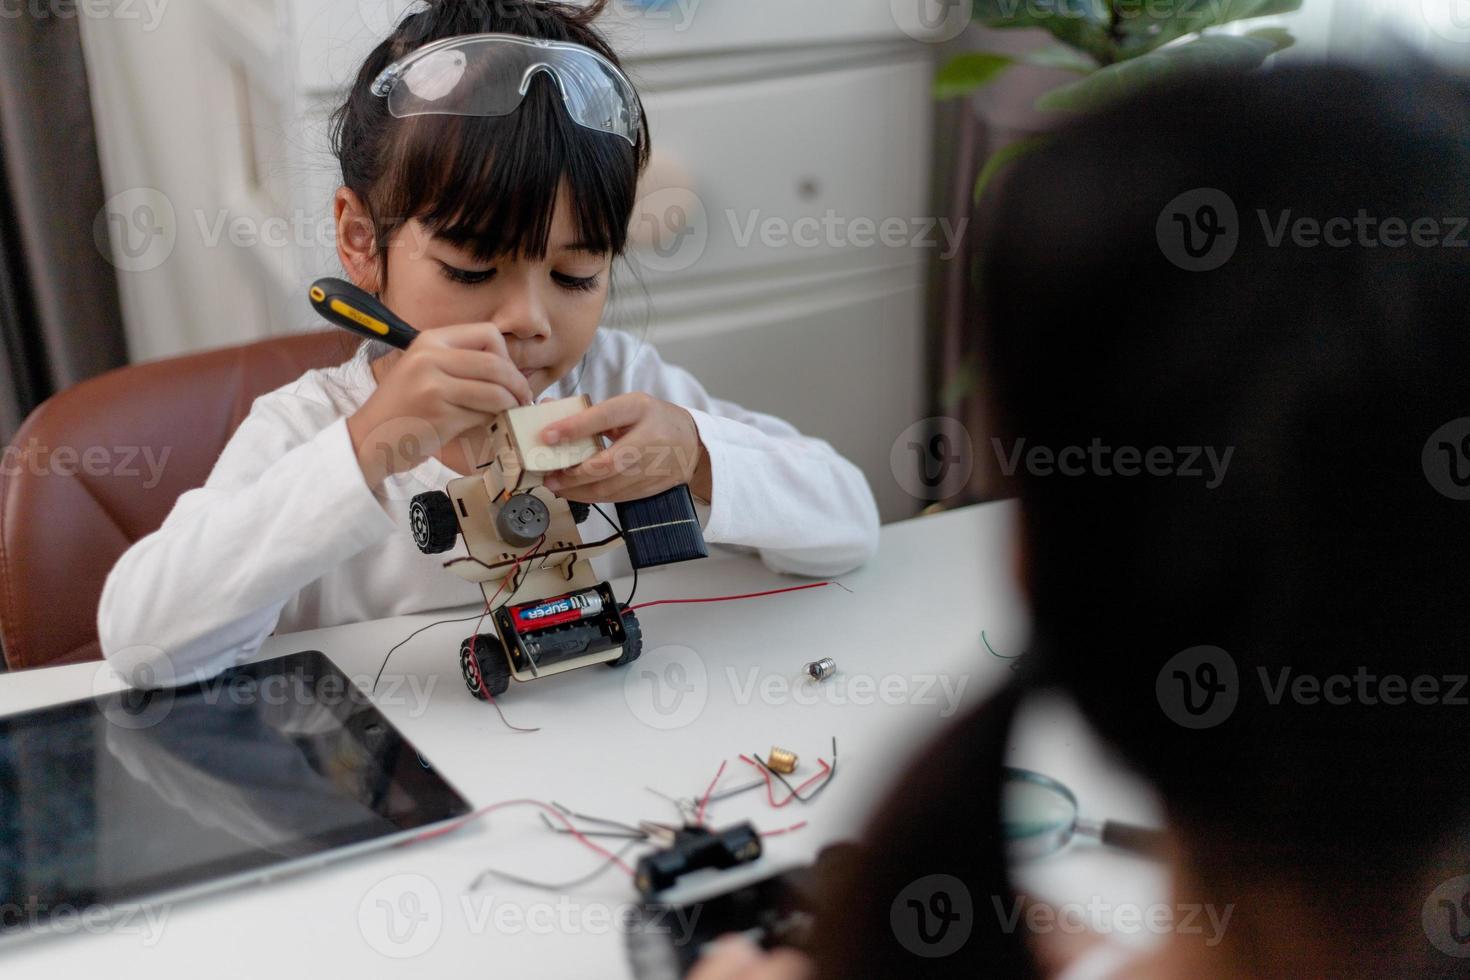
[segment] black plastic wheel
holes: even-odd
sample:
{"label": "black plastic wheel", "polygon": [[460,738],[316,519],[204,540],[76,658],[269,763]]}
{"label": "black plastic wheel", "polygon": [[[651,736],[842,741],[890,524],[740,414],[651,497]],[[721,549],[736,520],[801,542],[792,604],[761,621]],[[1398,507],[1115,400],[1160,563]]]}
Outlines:
{"label": "black plastic wheel", "polygon": [[[504,694],[509,687],[511,675],[502,644],[498,637],[486,633],[462,641],[460,652],[460,665],[467,688],[477,699],[486,700],[486,690],[491,697],[498,697]],[[475,644],[475,665],[471,666],[471,642]]]}
{"label": "black plastic wheel", "polygon": [[635,613],[623,607],[622,612],[625,634],[625,640],[622,653],[617,659],[606,662],[609,667],[621,667],[636,661],[642,653],[642,640],[641,627]]}
{"label": "black plastic wheel", "polygon": [[416,544],[424,554],[439,554],[454,548],[458,535],[458,526],[453,503],[448,494],[441,491],[431,491],[416,495],[410,503],[410,523]]}
{"label": "black plastic wheel", "polygon": [[589,503],[577,501],[568,501],[575,524],[580,525],[586,521],[589,517],[591,512],[591,506]]}

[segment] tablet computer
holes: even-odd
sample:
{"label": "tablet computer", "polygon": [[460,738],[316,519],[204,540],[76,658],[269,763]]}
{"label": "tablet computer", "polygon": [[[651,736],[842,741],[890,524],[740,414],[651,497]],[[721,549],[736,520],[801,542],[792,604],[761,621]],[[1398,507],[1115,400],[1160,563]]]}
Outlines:
{"label": "tablet computer", "polygon": [[324,654],[310,651],[237,667],[192,685],[154,691],[131,690],[0,718],[0,942],[72,929],[79,920],[102,925],[120,914],[301,870],[359,852],[398,843],[471,811],[465,800]]}

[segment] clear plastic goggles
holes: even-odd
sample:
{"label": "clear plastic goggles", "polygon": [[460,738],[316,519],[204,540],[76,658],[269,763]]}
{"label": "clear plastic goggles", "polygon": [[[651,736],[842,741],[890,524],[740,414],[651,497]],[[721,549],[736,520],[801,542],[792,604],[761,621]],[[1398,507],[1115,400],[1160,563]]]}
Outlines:
{"label": "clear plastic goggles", "polygon": [[502,116],[518,109],[536,73],[545,70],[554,78],[571,119],[583,127],[620,136],[636,147],[643,116],[636,90],[625,74],[599,53],[579,44],[527,38],[510,34],[488,33],[449,38],[422,47],[385,68],[372,85],[373,94],[386,99],[389,113],[397,119],[423,115]]}

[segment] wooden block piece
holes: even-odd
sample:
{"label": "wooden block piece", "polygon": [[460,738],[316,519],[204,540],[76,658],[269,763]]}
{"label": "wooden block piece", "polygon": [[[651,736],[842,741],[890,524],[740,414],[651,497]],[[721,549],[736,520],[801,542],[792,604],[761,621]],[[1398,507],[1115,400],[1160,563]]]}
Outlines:
{"label": "wooden block piece", "polygon": [[509,410],[503,415],[509,428],[509,437],[526,471],[533,473],[546,473],[578,465],[597,453],[600,447],[594,437],[588,437],[548,447],[539,436],[545,426],[583,411],[592,404],[587,394]]}

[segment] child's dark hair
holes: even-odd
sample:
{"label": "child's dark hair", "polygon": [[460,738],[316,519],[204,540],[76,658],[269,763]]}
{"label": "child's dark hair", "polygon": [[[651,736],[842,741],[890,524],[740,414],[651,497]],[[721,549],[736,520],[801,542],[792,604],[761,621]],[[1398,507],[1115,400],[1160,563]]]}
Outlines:
{"label": "child's dark hair", "polygon": [[[1329,960],[1319,975],[1464,976],[1464,961],[1440,954],[1425,939],[1435,886],[1467,871],[1470,768],[1462,687],[1470,625],[1470,526],[1466,506],[1428,480],[1423,454],[1442,425],[1469,416],[1470,250],[1463,247],[1464,216],[1470,215],[1470,94],[1465,81],[1418,67],[1382,74],[1338,66],[1294,66],[1239,77],[1176,79],[1072,124],[1020,160],[998,189],[980,273],[985,328],[979,337],[1000,446],[1170,448],[1235,452],[1217,485],[1195,471],[1121,476],[1098,465],[1017,470],[1034,638],[1031,650],[994,698],[932,746],[878,818],[871,861],[838,895],[821,977],[1036,976],[1022,930],[1004,926],[1015,896],[997,827],[1002,758],[1021,694],[1051,687],[1074,701],[1109,748],[1159,792],[1179,841],[1187,884],[1236,909],[1219,961],[1250,975],[1281,975],[1284,949],[1266,924],[1300,926],[1302,948]],[[918,959],[898,929],[897,898],[914,880],[935,873],[961,879],[971,899],[964,952],[937,960]],[[1212,271],[1186,271],[1159,232],[1174,200],[1205,188],[1234,204],[1234,254]],[[1170,660],[1205,644],[1225,650],[1239,676],[1229,717],[1201,728],[1175,723],[1165,701],[1184,690]],[[1360,213],[1383,223],[1381,240],[1304,243],[1272,236],[1282,218],[1356,221]],[[1437,683],[1429,699],[1358,686],[1362,674]],[[1437,226],[1429,243],[1388,244],[1388,218]],[[1332,698],[1326,678],[1352,678],[1350,696]],[[1318,678],[1322,693],[1297,696],[1285,685]]]}
{"label": "child's dark hair", "polygon": [[616,54],[592,25],[609,0],[595,0],[585,6],[526,0],[432,0],[406,17],[363,63],[346,102],[334,113],[331,126],[332,147],[341,164],[343,183],[364,201],[375,224],[379,254],[384,255],[391,236],[409,220],[418,218],[433,234],[466,248],[483,261],[505,254],[540,260],[545,256],[559,188],[568,184],[579,242],[618,257],[625,248],[638,179],[650,155],[646,115],[636,148],[619,136],[587,129],[571,121],[553,80],[538,72],[518,110],[499,117],[429,115],[398,119],[389,114],[385,99],[371,93],[372,83],[387,65],[427,44],[450,37],[491,32],[582,44],[619,65]]}

